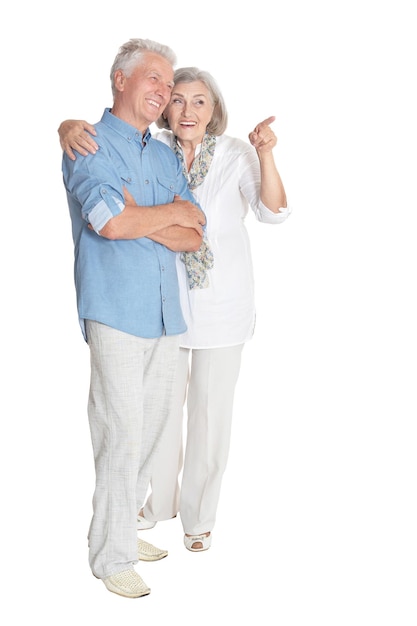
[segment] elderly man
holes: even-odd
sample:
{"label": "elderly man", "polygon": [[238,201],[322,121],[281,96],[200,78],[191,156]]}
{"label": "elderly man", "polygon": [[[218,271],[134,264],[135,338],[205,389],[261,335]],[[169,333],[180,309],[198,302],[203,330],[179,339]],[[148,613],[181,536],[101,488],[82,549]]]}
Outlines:
{"label": "elderly man", "polygon": [[150,590],[133,567],[138,561],[162,558],[167,553],[137,539],[136,517],[148,487],[151,464],[167,417],[177,362],[179,337],[186,329],[180,308],[175,260],[177,251],[196,251],[200,248],[205,218],[190,192],[178,161],[169,147],[151,138],[149,125],[159,117],[169,100],[173,84],[174,53],[168,47],[149,40],[132,39],[121,47],[111,69],[113,105],[96,125],[98,150],[84,159],[73,160],[63,155],[63,176],[70,211],[75,252],[75,280],[78,314],[83,335],[90,349],[91,375],[88,411],[96,469],[96,483],[93,501],[93,516],[89,533],[89,560],[93,574],[102,580],[109,590],[123,596],[136,597],[148,594]]}

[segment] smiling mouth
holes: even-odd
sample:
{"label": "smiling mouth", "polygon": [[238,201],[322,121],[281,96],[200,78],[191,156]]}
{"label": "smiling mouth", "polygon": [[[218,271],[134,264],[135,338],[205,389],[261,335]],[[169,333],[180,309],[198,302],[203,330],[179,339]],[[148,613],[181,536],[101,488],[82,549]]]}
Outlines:
{"label": "smiling mouth", "polygon": [[150,99],[148,99],[147,102],[152,106],[158,109],[159,110],[161,106],[161,104],[154,100]]}
{"label": "smiling mouth", "polygon": [[190,127],[194,127],[196,124],[196,122],[192,121],[181,121],[180,124],[181,126]]}

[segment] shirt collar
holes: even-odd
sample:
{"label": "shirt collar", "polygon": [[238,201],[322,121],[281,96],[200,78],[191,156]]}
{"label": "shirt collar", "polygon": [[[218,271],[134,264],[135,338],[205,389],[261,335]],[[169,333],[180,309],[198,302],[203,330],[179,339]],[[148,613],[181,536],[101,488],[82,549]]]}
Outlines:
{"label": "shirt collar", "polygon": [[112,114],[110,108],[105,108],[101,121],[105,124],[113,129],[128,141],[130,142],[135,141],[141,144],[147,143],[151,137],[149,126],[143,135],[138,129]]}

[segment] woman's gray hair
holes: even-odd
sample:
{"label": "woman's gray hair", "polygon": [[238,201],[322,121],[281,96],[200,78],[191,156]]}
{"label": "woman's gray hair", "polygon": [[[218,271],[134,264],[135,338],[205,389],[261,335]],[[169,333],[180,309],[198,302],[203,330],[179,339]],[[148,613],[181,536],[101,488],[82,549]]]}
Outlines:
{"label": "woman's gray hair", "polygon": [[[206,129],[209,134],[218,136],[223,134],[227,128],[228,116],[224,100],[219,88],[215,80],[209,72],[200,70],[195,67],[185,67],[176,69],[174,76],[174,89],[177,84],[182,83],[188,83],[200,81],[205,85],[209,92],[214,108],[212,117]],[[161,116],[156,122],[157,128],[170,129],[168,120]]]}
{"label": "woman's gray hair", "polygon": [[120,47],[112,66],[110,74],[112,92],[115,97],[116,91],[114,81],[114,75],[117,70],[122,70],[125,76],[129,77],[140,62],[143,56],[147,52],[151,52],[159,55],[163,57],[173,66],[177,63],[176,55],[170,47],[148,39],[141,39],[135,38],[131,39]]}

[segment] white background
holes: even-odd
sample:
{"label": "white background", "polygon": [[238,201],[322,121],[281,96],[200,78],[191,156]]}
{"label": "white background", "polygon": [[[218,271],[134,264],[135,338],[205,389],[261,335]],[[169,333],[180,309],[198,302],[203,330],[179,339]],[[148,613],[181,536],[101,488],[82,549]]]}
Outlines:
{"label": "white background", "polygon": [[[1,523],[1,607],[3,624],[125,624],[273,624],[285,626],[416,626],[416,303],[416,165],[415,26],[411,1],[292,1],[153,3],[125,0],[93,6],[86,2],[52,3],[42,1],[14,3],[1,10],[2,90],[2,224],[1,253],[2,330]],[[61,177],[61,154],[56,131],[61,120],[70,117],[98,121],[105,106],[111,106],[109,71],[119,46],[132,37],[154,38],[173,47],[180,65],[196,65],[214,74],[224,94],[230,115],[228,133],[245,139],[256,122],[275,114],[276,158],[294,212],[286,223],[272,228],[248,219],[256,273],[258,321],[254,340],[246,346],[236,399],[231,452],[210,551],[197,555],[184,550],[180,520],[162,523],[142,536],[171,552],[166,560],[136,567],[153,591],[149,597],[131,601],[109,593],[88,571],[86,535],[90,518],[94,473],[86,410],[89,368],[88,351],[78,327],[72,274],[73,252],[69,217]]]}

